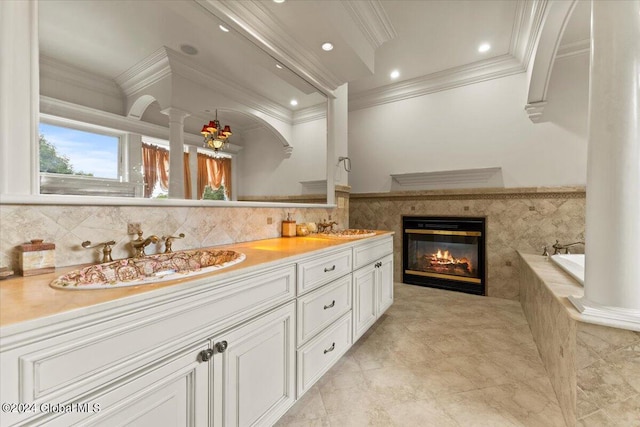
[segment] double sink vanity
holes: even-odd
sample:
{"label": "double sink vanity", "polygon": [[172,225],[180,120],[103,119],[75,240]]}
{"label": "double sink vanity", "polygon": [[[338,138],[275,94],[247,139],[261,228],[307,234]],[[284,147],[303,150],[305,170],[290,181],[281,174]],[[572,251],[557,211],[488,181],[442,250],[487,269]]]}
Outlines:
{"label": "double sink vanity", "polygon": [[[187,272],[171,272],[150,284],[73,292],[48,286],[54,279],[78,277],[78,272],[94,267],[58,269],[55,273],[35,277],[10,279],[0,284],[0,358],[2,368],[1,401],[15,405],[1,414],[2,425],[161,425],[230,426],[273,425],[351,346],[393,302],[393,278],[392,233],[381,231],[331,237],[314,236],[270,239],[218,247],[204,252],[228,255],[212,271],[205,268]],[[65,287],[63,279],[57,286]]]}

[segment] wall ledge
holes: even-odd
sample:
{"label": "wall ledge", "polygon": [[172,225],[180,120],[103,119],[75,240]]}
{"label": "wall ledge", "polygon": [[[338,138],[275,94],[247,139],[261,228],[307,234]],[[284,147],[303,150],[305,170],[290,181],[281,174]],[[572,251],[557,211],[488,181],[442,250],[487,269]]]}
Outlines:
{"label": "wall ledge", "polygon": [[407,200],[417,199],[438,200],[487,199],[520,199],[543,198],[586,198],[586,190],[584,186],[565,186],[563,187],[525,187],[503,188],[481,188],[459,189],[412,191],[401,191],[374,193],[351,193],[350,199],[384,199]]}

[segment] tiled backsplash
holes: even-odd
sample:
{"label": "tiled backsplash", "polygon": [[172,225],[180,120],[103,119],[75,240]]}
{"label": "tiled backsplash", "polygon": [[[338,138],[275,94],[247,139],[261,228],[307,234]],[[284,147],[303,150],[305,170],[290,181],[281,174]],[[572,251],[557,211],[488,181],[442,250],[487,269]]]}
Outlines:
{"label": "tiled backsplash", "polygon": [[[367,194],[350,194],[350,226],[354,228],[374,228],[394,231],[395,281],[402,281],[402,215],[437,216],[465,216],[486,217],[487,223],[487,294],[491,296],[518,300],[518,250],[529,253],[542,253],[542,247],[546,244],[550,246],[558,239],[564,243],[582,240],[585,227],[585,188],[521,188],[499,189],[453,190]],[[577,247],[577,253],[584,247]]]}
{"label": "tiled backsplash", "polygon": [[[158,236],[184,234],[186,238],[174,241],[173,250],[189,249],[269,238],[280,237],[281,223],[289,211],[297,222],[317,222],[330,216],[342,227],[348,226],[348,204],[342,201],[343,208],[330,209],[318,208],[261,208],[239,207],[166,207],[136,206],[23,205],[0,205],[0,266],[8,266],[16,270],[18,261],[17,246],[37,237],[56,244],[56,267],[66,266],[100,261],[100,249],[85,249],[80,246],[83,241],[88,240],[95,243],[113,240],[117,242],[112,251],[113,259],[129,257],[132,253],[129,242],[136,237],[127,234],[127,223],[141,223],[144,237],[154,234]],[[163,251],[163,242],[147,247],[147,254]],[[272,218],[269,225],[267,218]]]}

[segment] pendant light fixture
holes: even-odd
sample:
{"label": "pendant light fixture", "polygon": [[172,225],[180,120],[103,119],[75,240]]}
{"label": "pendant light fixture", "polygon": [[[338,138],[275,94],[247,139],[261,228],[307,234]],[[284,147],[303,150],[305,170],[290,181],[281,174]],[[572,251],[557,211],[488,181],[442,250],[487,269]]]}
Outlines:
{"label": "pendant light fixture", "polygon": [[222,128],[217,117],[217,110],[216,108],[215,119],[204,125],[200,133],[204,136],[204,147],[213,149],[216,152],[222,150],[228,142],[228,139],[232,134],[229,124]]}

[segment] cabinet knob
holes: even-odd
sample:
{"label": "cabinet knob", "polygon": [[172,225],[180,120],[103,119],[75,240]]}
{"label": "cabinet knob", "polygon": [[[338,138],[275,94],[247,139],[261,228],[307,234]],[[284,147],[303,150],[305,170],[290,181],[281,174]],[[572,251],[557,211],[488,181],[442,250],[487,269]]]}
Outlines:
{"label": "cabinet knob", "polygon": [[331,304],[327,305],[324,306],[324,308],[325,310],[331,308],[335,306],[335,300],[333,300]]}
{"label": "cabinet knob", "polygon": [[324,272],[327,272],[334,271],[336,267],[334,264],[331,268],[324,268]]}
{"label": "cabinet knob", "polygon": [[324,354],[326,354],[333,351],[335,348],[335,342],[333,342],[330,348],[324,350]]}
{"label": "cabinet knob", "polygon": [[218,353],[224,353],[228,346],[228,345],[227,341],[222,341],[215,344],[215,348]]}
{"label": "cabinet knob", "polygon": [[199,353],[199,357],[201,361],[205,362],[210,360],[214,353],[214,350],[212,349],[205,349],[207,350],[203,350]]}

